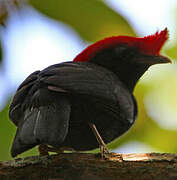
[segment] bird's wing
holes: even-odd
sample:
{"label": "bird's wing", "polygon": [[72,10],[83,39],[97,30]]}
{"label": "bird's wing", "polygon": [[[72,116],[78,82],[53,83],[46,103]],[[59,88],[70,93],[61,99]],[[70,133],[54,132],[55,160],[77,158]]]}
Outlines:
{"label": "bird's wing", "polygon": [[88,95],[110,100],[116,100],[117,102],[116,95],[116,90],[115,88],[116,84],[120,84],[121,88],[123,86],[113,73],[99,66],[88,63],[74,63],[68,62],[70,63],[64,63],[55,65],[43,70],[39,75],[40,77],[40,81],[47,85],[49,90],[59,92],[65,92],[73,94]]}
{"label": "bird's wing", "polygon": [[100,102],[100,104],[106,108],[110,109],[110,111],[118,112],[117,107],[121,108],[121,109],[127,116],[128,121],[132,122],[135,118],[137,112],[136,107],[136,102],[133,97],[133,96],[128,90],[125,86],[118,78],[114,73],[100,66],[89,63],[79,63],[67,62],[69,63],[64,63],[51,66],[41,71],[40,76],[40,81],[47,85],[48,89],[52,91],[57,92],[87,96],[94,99],[100,99],[96,102]]}
{"label": "bird's wing", "polygon": [[69,62],[50,66],[42,71],[37,71],[33,73],[19,86],[10,106],[9,113],[10,119],[16,124],[18,129],[14,140],[11,152],[13,157],[14,156],[38,144],[47,144],[57,146],[64,140],[67,134],[68,130],[71,109],[70,98],[73,94],[76,97],[86,97],[86,100],[91,99],[90,104],[99,107],[110,114],[112,116],[116,116],[120,118],[119,112],[121,112],[122,119],[132,122],[134,119],[136,108],[134,101],[131,94],[118,78],[115,74],[97,65],[86,63],[77,63]]}
{"label": "bird's wing", "polygon": [[[26,80],[20,85],[16,93],[10,106],[9,115],[11,120],[17,125],[19,120],[23,113],[24,109],[34,103],[35,99],[41,99],[35,96],[42,96],[41,92],[37,91],[40,89],[47,89],[51,92],[60,93],[68,94],[73,95],[86,96],[95,99],[100,99],[96,102],[101,102],[104,107],[109,109],[115,112],[118,105],[122,110],[126,112],[127,116],[131,119],[136,116],[136,103],[132,95],[118,78],[115,74],[108,70],[97,65],[89,63],[78,63],[68,62],[50,66],[42,71],[37,71],[28,76]],[[46,95],[42,98],[44,99],[49,96],[46,91]],[[50,101],[50,98],[47,99]]]}
{"label": "bird's wing", "polygon": [[40,71],[35,71],[26,78],[21,84],[18,88],[11,102],[9,109],[9,116],[12,121],[15,125],[17,125],[19,120],[20,120],[24,109],[23,105],[25,100],[28,99],[25,97],[27,97],[30,90],[35,83],[37,79],[38,75]]}

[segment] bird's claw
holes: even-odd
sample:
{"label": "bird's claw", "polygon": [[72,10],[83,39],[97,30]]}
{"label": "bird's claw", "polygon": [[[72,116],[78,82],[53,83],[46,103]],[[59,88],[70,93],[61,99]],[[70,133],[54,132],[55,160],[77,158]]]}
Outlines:
{"label": "bird's claw", "polygon": [[48,147],[49,148],[47,145],[41,144],[38,146],[38,149],[40,156],[45,156],[50,154],[48,153],[49,151]]}
{"label": "bird's claw", "polygon": [[109,160],[113,159],[117,161],[118,161],[122,162],[123,160],[123,158],[121,154],[114,153],[110,152],[106,146],[107,145],[100,145],[101,157],[103,159],[111,159]]}
{"label": "bird's claw", "polygon": [[103,159],[107,159],[109,157],[106,155],[110,154],[109,150],[108,149],[105,145],[100,145],[101,156]]}

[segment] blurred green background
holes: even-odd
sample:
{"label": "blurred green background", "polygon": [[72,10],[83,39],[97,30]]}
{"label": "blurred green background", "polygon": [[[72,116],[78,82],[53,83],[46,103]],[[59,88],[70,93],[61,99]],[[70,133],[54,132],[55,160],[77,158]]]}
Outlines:
{"label": "blurred green background", "polygon": [[[10,4],[5,1],[0,1],[0,160],[6,160],[11,159],[10,154],[10,148],[15,132],[16,128],[8,118],[8,109],[10,100],[21,81],[30,73],[38,69],[41,69],[51,64],[72,60],[77,54],[89,44],[108,36],[119,35],[145,36],[168,27],[170,35],[170,39],[163,49],[163,54],[167,55],[173,60],[172,64],[166,65],[156,65],[148,70],[137,85],[134,93],[138,102],[139,112],[138,118],[134,126],[124,135],[107,146],[116,152],[148,152],[152,151],[159,152],[166,152],[177,153],[177,145],[176,141],[177,135],[177,69],[176,61],[177,55],[177,31],[176,24],[177,18],[176,14],[177,0],[170,1],[164,0],[151,1],[129,0],[125,1],[121,0],[59,0],[12,0]],[[37,154],[37,149],[33,149],[19,156],[21,157]]]}

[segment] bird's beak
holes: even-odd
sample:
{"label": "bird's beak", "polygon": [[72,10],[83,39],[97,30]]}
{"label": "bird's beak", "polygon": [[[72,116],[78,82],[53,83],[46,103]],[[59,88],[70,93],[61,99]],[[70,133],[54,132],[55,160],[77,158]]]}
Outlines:
{"label": "bird's beak", "polygon": [[171,60],[167,57],[160,55],[155,55],[153,56],[145,56],[139,61],[140,63],[152,65],[157,64],[167,63],[171,63]]}
{"label": "bird's beak", "polygon": [[152,58],[153,60],[152,64],[156,64],[165,63],[171,63],[171,60],[167,57],[159,55],[160,56],[155,56]]}

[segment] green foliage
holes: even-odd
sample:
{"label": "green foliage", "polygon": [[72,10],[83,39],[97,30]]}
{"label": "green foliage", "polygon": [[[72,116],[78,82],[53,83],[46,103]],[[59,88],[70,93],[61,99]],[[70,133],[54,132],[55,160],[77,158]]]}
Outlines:
{"label": "green foliage", "polygon": [[172,59],[176,60],[177,58],[177,52],[176,54],[177,46],[177,41],[175,44],[174,43],[172,47],[167,49],[166,52],[166,54],[172,58]]}
{"label": "green foliage", "polygon": [[90,41],[94,41],[99,40],[107,36],[120,35],[118,34],[125,35],[135,35],[135,34],[132,28],[124,18],[104,4],[101,0],[46,0],[30,0],[30,3],[38,10],[50,17],[68,24],[75,30],[80,34],[80,36],[86,40]]}
{"label": "green foliage", "polygon": [[[177,58],[177,34],[175,33],[174,37],[171,37],[170,35],[170,42],[173,42],[169,44],[171,44],[171,46],[167,47],[165,53],[169,56],[174,60],[176,60]],[[175,20],[173,25],[174,25],[176,32],[177,30],[177,25],[176,21],[177,17],[177,9],[175,6],[173,10],[175,11],[172,12],[174,16],[174,20]]]}
{"label": "green foliage", "polygon": [[0,124],[1,128],[0,133],[0,142],[1,146],[0,151],[0,160],[2,160],[9,159],[10,157],[10,146],[12,141],[13,135],[15,132],[15,126],[13,126],[13,125],[10,121],[8,115],[9,101],[4,108],[0,113]]}

